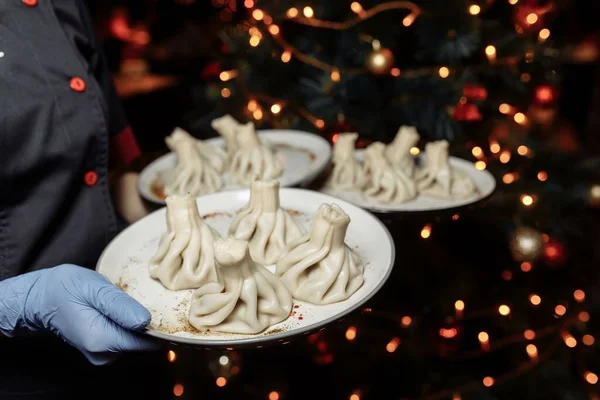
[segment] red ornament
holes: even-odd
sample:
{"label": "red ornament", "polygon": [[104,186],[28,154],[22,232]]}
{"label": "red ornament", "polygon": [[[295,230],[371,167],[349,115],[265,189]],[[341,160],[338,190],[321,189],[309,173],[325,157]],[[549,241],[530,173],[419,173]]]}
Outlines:
{"label": "red ornament", "polygon": [[459,102],[453,111],[452,118],[458,121],[477,121],[482,119],[482,116],[478,108],[475,104],[467,103],[464,104]]}
{"label": "red ornament", "polygon": [[542,105],[546,105],[550,104],[555,100],[556,94],[554,89],[549,85],[541,85],[536,88],[535,95],[535,100],[538,104]]}
{"label": "red ornament", "polygon": [[487,99],[488,94],[486,88],[482,86],[478,85],[469,84],[465,84],[463,88],[463,96],[469,100],[478,101],[482,101]]}
{"label": "red ornament", "polygon": [[563,263],[566,257],[566,251],[563,245],[559,242],[555,240],[550,240],[544,245],[543,257],[544,261],[548,264],[552,266],[557,266]]}

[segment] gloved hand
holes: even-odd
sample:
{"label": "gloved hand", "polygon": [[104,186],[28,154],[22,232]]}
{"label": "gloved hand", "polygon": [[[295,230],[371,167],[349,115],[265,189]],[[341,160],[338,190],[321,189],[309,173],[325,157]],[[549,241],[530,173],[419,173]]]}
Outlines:
{"label": "gloved hand", "polygon": [[0,282],[0,332],[7,336],[18,336],[23,330],[34,331],[46,330],[54,333],[83,353],[90,362],[96,365],[103,365],[112,362],[121,352],[154,350],[159,348],[159,343],[138,333],[149,324],[152,315],[142,305],[112,284],[109,280],[95,271],[68,264],[44,270],[32,272]]}

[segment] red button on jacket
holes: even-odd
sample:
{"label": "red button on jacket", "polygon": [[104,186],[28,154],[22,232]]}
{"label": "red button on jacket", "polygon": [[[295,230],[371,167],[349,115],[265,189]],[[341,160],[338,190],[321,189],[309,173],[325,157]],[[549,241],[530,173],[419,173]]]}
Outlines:
{"label": "red button on jacket", "polygon": [[95,185],[96,184],[98,180],[98,176],[96,172],[94,171],[89,171],[85,174],[84,179],[86,185],[91,186]]}
{"label": "red button on jacket", "polygon": [[82,92],[86,89],[86,85],[84,80],[78,77],[73,77],[70,82],[70,86],[74,91],[78,92]]}
{"label": "red button on jacket", "polygon": [[38,3],[38,1],[36,0],[22,0],[22,4],[23,3],[28,6],[33,7],[37,5]]}

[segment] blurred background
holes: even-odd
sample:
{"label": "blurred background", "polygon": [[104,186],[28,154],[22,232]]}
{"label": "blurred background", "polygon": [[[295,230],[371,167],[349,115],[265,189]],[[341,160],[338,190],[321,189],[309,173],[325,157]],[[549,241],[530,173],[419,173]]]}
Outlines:
{"label": "blurred background", "polygon": [[323,332],[281,348],[215,352],[172,347],[161,361],[160,384],[168,398],[256,398],[273,400],[298,398],[389,399],[599,399],[597,387],[600,365],[594,335],[598,333],[600,235],[600,75],[599,0],[425,0],[406,1],[346,0],[87,0],[132,126],[148,161],[167,151],[163,139],[178,125],[201,139],[216,135],[209,123],[227,113],[242,121],[254,121],[258,129],[285,128],[314,132],[334,143],[339,132],[359,132],[358,147],[375,141],[390,142],[401,125],[416,125],[423,141],[410,152],[418,154],[426,141],[445,139],[451,143],[450,154],[471,160],[477,169],[488,169],[497,179],[498,189],[483,209],[448,215],[385,220],[398,247],[398,262],[389,283],[365,308]]}

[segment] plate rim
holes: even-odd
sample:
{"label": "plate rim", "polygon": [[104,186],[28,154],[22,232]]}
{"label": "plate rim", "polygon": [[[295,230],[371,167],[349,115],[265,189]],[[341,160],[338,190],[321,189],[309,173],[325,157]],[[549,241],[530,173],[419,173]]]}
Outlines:
{"label": "plate rim", "polygon": [[[482,173],[488,177],[493,184],[493,186],[488,193],[470,202],[458,205],[451,205],[447,207],[440,208],[420,209],[416,210],[404,209],[386,209],[370,206],[361,206],[344,199],[342,199],[358,207],[369,211],[374,214],[390,216],[391,215],[417,215],[422,216],[430,214],[453,213],[453,214],[465,209],[469,209],[485,202],[491,198],[498,188],[497,181],[493,174],[486,169],[484,170],[478,170],[472,165],[467,165],[470,169]],[[458,162],[462,165],[471,164],[469,160],[459,157],[453,156],[449,156],[450,161]],[[318,190],[324,193],[336,197],[323,186]],[[355,149],[357,153],[361,150],[364,152],[364,149]]]}
{"label": "plate rim", "polygon": [[[290,129],[261,129],[263,130],[256,130],[258,136],[268,136],[276,134],[281,134],[274,131],[284,131],[298,136],[309,137],[327,145],[327,154],[322,163],[316,168],[314,173],[308,175],[302,179],[293,183],[285,187],[291,187],[302,184],[308,181],[314,180],[327,166],[331,162],[332,156],[332,146],[327,140],[318,134],[305,131]],[[170,151],[158,157],[143,168],[140,172],[136,184],[137,190],[143,199],[151,203],[161,205],[166,205],[165,201],[147,194],[145,189],[142,188],[142,181],[141,177],[148,173],[147,171],[152,168],[157,164],[176,155],[174,151]],[[215,136],[205,139],[199,139],[205,142],[224,142],[224,138],[220,136]]]}
{"label": "plate rim", "polygon": [[[261,345],[273,342],[281,342],[297,338],[318,330],[325,329],[328,325],[344,318],[362,306],[377,294],[389,279],[394,268],[396,260],[396,247],[394,239],[386,225],[375,215],[368,210],[328,194],[312,190],[300,188],[284,187],[279,191],[290,192],[300,194],[326,196],[332,204],[337,201],[339,206],[343,208],[354,208],[358,212],[365,213],[379,225],[388,239],[391,248],[390,261],[385,274],[377,285],[360,300],[355,304],[336,314],[319,322],[290,331],[281,332],[270,335],[236,339],[223,339],[206,341],[201,339],[179,337],[145,328],[141,332],[147,335],[170,342],[183,345],[190,345],[196,347],[215,348],[242,347],[254,345]],[[101,273],[100,268],[111,247],[137,223],[150,216],[164,211],[167,207],[162,207],[145,216],[140,220],[128,226],[116,235],[103,250],[96,264],[95,271]],[[209,196],[222,195],[226,192],[219,192],[195,198],[196,203],[200,200],[206,200]],[[249,189],[236,189],[228,192],[244,192]]]}

